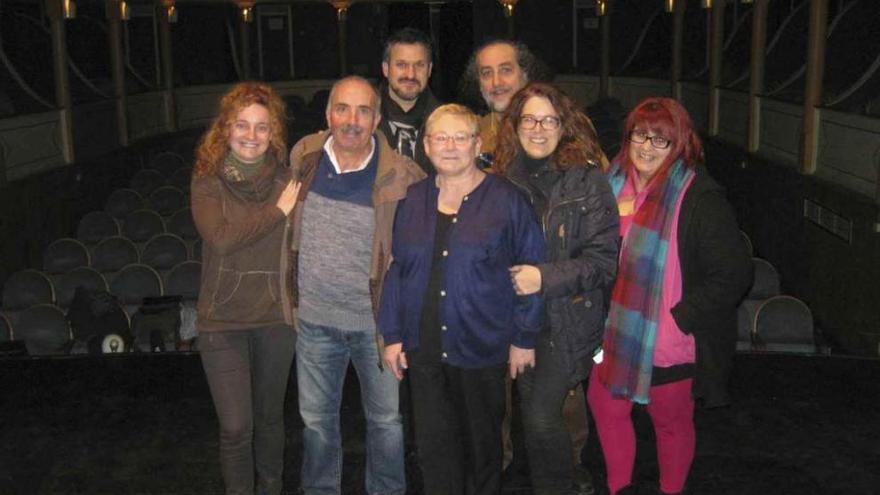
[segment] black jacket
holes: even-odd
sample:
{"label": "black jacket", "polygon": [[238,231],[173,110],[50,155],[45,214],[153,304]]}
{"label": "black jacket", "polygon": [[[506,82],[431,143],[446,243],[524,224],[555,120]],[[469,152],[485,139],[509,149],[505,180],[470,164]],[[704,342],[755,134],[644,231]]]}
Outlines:
{"label": "black jacket", "polygon": [[542,294],[545,300],[551,343],[554,349],[560,349],[569,361],[571,386],[586,378],[590,368],[592,352],[601,344],[609,297],[616,275],[620,240],[619,233],[619,217],[615,199],[603,172],[595,165],[573,167],[560,171],[546,165],[533,175],[528,173],[521,157],[516,157],[509,166],[507,174],[510,180],[527,191],[541,221],[546,243],[547,262],[538,266],[542,277]]}
{"label": "black jacket", "polygon": [[726,388],[736,344],[736,307],[751,285],[753,274],[751,258],[741,240],[734,213],[726,199],[722,188],[712,179],[704,168],[698,166],[695,177],[682,202],[678,226],[678,250],[683,280],[682,299],[670,311],[682,332],[694,335],[696,348],[696,366],[692,395],[706,407],[722,406],[730,402]]}

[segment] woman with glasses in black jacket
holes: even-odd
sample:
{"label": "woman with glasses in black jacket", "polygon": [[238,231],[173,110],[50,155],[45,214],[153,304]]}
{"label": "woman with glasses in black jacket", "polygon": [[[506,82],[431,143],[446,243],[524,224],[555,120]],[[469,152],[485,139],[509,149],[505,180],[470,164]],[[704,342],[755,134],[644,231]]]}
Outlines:
{"label": "woman with glasses in black jacket", "polygon": [[561,90],[547,83],[530,83],[514,96],[502,121],[495,160],[495,169],[527,192],[534,210],[541,220],[547,248],[547,259],[544,263],[519,265],[511,268],[510,273],[515,290],[520,295],[539,294],[546,306],[546,323],[536,342],[536,366],[517,378],[533,488],[535,495],[576,493],[571,441],[563,416],[563,404],[567,394],[588,376],[593,352],[601,342],[607,299],[616,274],[619,229],[617,209],[603,170],[608,165],[590,121]]}

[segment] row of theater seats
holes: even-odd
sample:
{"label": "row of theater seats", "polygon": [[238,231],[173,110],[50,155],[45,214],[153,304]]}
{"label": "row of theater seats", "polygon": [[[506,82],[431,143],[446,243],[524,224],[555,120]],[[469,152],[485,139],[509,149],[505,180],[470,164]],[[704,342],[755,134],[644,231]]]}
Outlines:
{"label": "row of theater seats", "polygon": [[122,221],[132,212],[143,209],[155,211],[163,218],[169,218],[180,209],[187,207],[189,202],[188,189],[184,190],[174,186],[166,185],[154,190],[146,196],[133,189],[128,188],[118,189],[112,192],[106,203],[105,211],[112,217]]}
{"label": "row of theater seats", "polygon": [[198,297],[201,268],[201,243],[190,212],[188,195],[191,170],[179,154],[164,151],[154,156],[144,168],[133,174],[127,188],[115,189],[106,200],[104,210],[87,213],[78,223],[75,238],[59,238],[43,250],[43,270],[27,269],[14,273],[3,285],[0,318],[0,342],[7,340],[25,341],[30,354],[57,353],[59,341],[67,342],[72,337],[65,315],[78,287],[96,291],[109,291],[119,302],[130,319],[146,297],[178,295],[191,306]]}
{"label": "row of theater seats", "polygon": [[[804,302],[792,296],[781,294],[779,273],[769,261],[753,256],[754,282],[748,294],[738,308],[737,319],[738,329],[737,350],[755,352],[778,352],[812,354],[820,350],[817,346],[812,312]],[[751,241],[746,234],[742,232],[743,240],[751,253],[754,254]]]}
{"label": "row of theater seats", "polygon": [[[179,236],[171,233],[160,232],[142,242],[136,242],[125,236],[115,235],[104,238],[90,247],[75,238],[64,238],[54,241],[44,252],[43,270],[52,275],[58,275],[82,266],[89,266],[102,273],[112,273],[131,263],[144,263],[163,273],[182,261],[191,260],[201,261],[201,241],[197,239],[188,242]],[[135,240],[143,240],[136,236]]]}
{"label": "row of theater seats", "polygon": [[[124,265],[141,262],[161,271],[169,269],[181,261],[201,258],[201,244],[188,203],[188,182],[191,171],[180,156],[172,153],[161,153],[150,162],[150,166],[135,173],[130,182],[130,188],[115,189],[109,196],[103,210],[88,212],[78,223],[75,240],[68,238],[55,241],[44,253],[44,269],[50,274],[83,265],[83,255],[90,258],[86,264],[104,273],[117,271]],[[168,183],[176,179],[183,182],[184,177],[187,182],[184,190]],[[79,241],[87,248],[85,254],[75,241]]]}
{"label": "row of theater seats", "polygon": [[196,300],[199,293],[201,262],[193,260],[183,260],[167,270],[161,271],[143,263],[131,263],[112,273],[102,273],[89,266],[80,266],[60,274],[51,274],[34,269],[26,269],[13,273],[4,284],[2,290],[2,310],[7,313],[21,311],[33,305],[46,303],[55,304],[66,310],[73,300],[77,288],[82,287],[94,291],[102,290],[111,292],[124,304],[138,305],[144,297],[155,297],[167,295],[181,296],[183,300]]}
{"label": "row of theater seats", "polygon": [[91,211],[80,220],[77,230],[77,238],[88,244],[93,244],[103,238],[121,234],[134,240],[144,240],[158,233],[167,232],[174,233],[185,239],[191,240],[197,238],[198,234],[193,223],[192,215],[189,207],[185,205],[169,214],[165,214],[160,210],[134,206],[117,218],[107,211]]}
{"label": "row of theater seats", "polygon": [[63,344],[73,339],[65,314],[73,300],[77,289],[81,287],[93,291],[109,291],[119,302],[130,320],[146,298],[175,295],[191,306],[198,298],[200,284],[201,262],[188,260],[175,265],[163,276],[155,269],[147,265],[137,263],[126,265],[108,278],[89,266],[81,266],[54,277],[34,269],[27,269],[14,273],[2,287],[3,305],[0,314],[0,341],[24,341],[30,354],[51,354],[70,347]]}

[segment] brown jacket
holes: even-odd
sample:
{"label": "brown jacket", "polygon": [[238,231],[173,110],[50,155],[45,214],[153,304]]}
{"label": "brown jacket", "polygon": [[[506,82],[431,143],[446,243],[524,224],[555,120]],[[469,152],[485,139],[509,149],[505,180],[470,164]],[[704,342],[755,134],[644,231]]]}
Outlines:
{"label": "brown jacket", "polygon": [[[393,221],[398,201],[404,198],[410,185],[424,178],[425,174],[415,162],[396,153],[388,144],[385,136],[378,132],[373,135],[377,138],[379,158],[378,167],[372,195],[375,218],[375,224],[370,271],[370,291],[374,316],[378,313],[378,303],[385,274],[391,262],[391,246]],[[293,148],[290,154],[291,172],[294,180],[303,181],[297,202],[291,217],[292,238],[290,248],[292,252],[290,277],[286,282],[285,288],[289,286],[292,297],[292,306],[285,306],[285,319],[295,321],[295,312],[298,301],[298,275],[297,264],[300,241],[302,234],[302,205],[311,187],[319,160],[323,152],[323,146],[329,135],[328,130],[303,137]]]}
{"label": "brown jacket", "polygon": [[282,306],[289,306],[289,295],[281,290],[283,274],[287,271],[286,243],[289,220],[276,205],[279,195],[290,179],[290,172],[285,163],[274,167],[270,167],[253,179],[241,182],[228,182],[220,171],[209,176],[193,179],[191,186],[191,207],[195,224],[203,240],[201,286],[198,304],[198,327],[200,332],[247,329],[285,322]]}
{"label": "brown jacket", "polygon": [[490,111],[489,113],[481,117],[479,121],[480,126],[481,152],[490,154],[494,153],[497,143],[497,139],[500,127],[500,115]]}

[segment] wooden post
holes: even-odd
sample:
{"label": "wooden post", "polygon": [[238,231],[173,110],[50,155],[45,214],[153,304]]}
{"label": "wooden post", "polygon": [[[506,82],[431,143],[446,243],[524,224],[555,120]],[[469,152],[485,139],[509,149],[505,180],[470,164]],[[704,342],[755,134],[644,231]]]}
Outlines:
{"label": "wooden post", "polygon": [[611,42],[610,31],[610,17],[613,10],[613,0],[606,0],[607,5],[605,15],[599,17],[600,33],[600,45],[601,55],[600,62],[599,95],[600,98],[606,98],[610,96],[610,46]]}
{"label": "wooden post", "polygon": [[719,109],[721,74],[724,33],[724,20],[725,0],[715,0],[711,9],[710,50],[708,91],[709,95],[708,108],[708,134],[713,137],[719,134]]}
{"label": "wooden post", "polygon": [[750,81],[747,147],[748,151],[753,153],[758,151],[760,144],[760,132],[761,96],[764,90],[766,35],[769,0],[756,0],[752,12],[752,33],[750,63]]}
{"label": "wooden post", "polygon": [[811,0],[808,39],[808,46],[804,103],[803,130],[801,144],[801,169],[804,174],[811,174],[815,173],[818,160],[818,142],[820,123],[819,107],[822,101],[825,54],[828,8],[828,0]]}
{"label": "wooden post", "polygon": [[110,51],[111,75],[113,83],[114,99],[119,146],[128,146],[127,103],[127,99],[125,83],[125,72],[122,44],[122,21],[120,9],[120,0],[106,0],[105,5],[106,15],[108,22],[108,40]]}
{"label": "wooden post", "polygon": [[242,80],[251,80],[251,73],[250,32],[251,34],[250,24],[244,20],[239,9],[238,21],[239,25],[240,49],[240,58],[241,76]]}
{"label": "wooden post", "polygon": [[721,62],[722,50],[724,47],[724,0],[716,0],[712,6],[712,13],[710,19],[712,24],[709,32],[709,136],[718,136],[719,112],[719,102],[721,94]]}
{"label": "wooden post", "polygon": [[46,11],[50,21],[50,26],[53,60],[53,70],[55,90],[55,98],[59,113],[59,127],[61,150],[65,163],[71,164],[74,160],[72,106],[68,70],[68,56],[66,46],[66,28],[62,8],[62,0],[45,0]]}
{"label": "wooden post", "polygon": [[770,3],[769,0],[756,0],[752,10],[752,47],[749,76],[749,119],[748,136],[746,146],[750,153],[755,153],[761,145],[761,95],[764,91],[764,67],[765,51],[767,47],[767,8]]}
{"label": "wooden post", "polygon": [[162,84],[164,99],[166,123],[166,129],[170,132],[176,131],[178,126],[177,124],[176,107],[174,91],[173,62],[171,31],[170,21],[166,10],[162,5],[158,5],[158,17]]}
{"label": "wooden post", "polygon": [[348,75],[347,58],[347,7],[342,8],[337,8],[338,28],[338,38],[339,48],[338,48],[340,76],[344,77],[344,76]]}
{"label": "wooden post", "polygon": [[674,5],[673,20],[672,60],[670,78],[671,84],[671,93],[673,97],[679,100],[681,99],[681,84],[683,39],[684,23],[684,17],[686,6],[686,0],[676,0]]}

